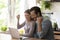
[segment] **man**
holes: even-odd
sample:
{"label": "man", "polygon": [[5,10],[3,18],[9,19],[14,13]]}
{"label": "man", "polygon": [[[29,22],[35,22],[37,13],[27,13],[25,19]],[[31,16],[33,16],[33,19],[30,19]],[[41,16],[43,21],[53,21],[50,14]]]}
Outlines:
{"label": "man", "polygon": [[40,38],[42,38],[50,40],[54,40],[54,36],[52,28],[52,24],[50,20],[44,19],[42,16],[41,11],[39,7],[35,6],[36,7],[32,7],[30,10],[31,15],[32,19],[32,20],[36,21],[37,26],[36,27],[36,32],[35,37]]}

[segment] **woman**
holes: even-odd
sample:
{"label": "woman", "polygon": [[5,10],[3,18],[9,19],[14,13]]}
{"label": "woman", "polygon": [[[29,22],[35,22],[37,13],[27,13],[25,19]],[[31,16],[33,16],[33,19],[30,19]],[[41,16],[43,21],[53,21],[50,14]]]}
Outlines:
{"label": "woman", "polygon": [[26,33],[22,35],[28,37],[33,37],[34,30],[35,24],[35,22],[31,20],[30,11],[29,9],[24,12],[25,14],[26,21],[22,24],[20,26],[19,21],[19,16],[20,18],[19,14],[17,17],[18,21],[17,27],[19,28],[22,28],[24,25],[25,32]]}

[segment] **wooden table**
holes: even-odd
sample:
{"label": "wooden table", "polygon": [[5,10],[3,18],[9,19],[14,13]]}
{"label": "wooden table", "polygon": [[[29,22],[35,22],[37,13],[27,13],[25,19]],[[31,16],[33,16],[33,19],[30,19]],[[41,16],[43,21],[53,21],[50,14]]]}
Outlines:
{"label": "wooden table", "polygon": [[54,34],[60,35],[60,32],[58,31],[54,31]]}
{"label": "wooden table", "polygon": [[58,31],[54,31],[54,37],[56,40],[60,40],[60,32]]}
{"label": "wooden table", "polygon": [[60,40],[60,35],[54,35],[54,37],[56,40]]}

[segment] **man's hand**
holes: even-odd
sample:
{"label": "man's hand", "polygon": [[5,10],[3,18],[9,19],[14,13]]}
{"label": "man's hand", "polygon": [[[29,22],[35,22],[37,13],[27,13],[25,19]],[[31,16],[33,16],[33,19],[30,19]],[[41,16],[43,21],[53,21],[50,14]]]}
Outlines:
{"label": "man's hand", "polygon": [[20,19],[20,15],[17,15],[17,19],[19,20]]}
{"label": "man's hand", "polygon": [[40,24],[42,23],[43,19],[42,17],[37,17],[37,23]]}

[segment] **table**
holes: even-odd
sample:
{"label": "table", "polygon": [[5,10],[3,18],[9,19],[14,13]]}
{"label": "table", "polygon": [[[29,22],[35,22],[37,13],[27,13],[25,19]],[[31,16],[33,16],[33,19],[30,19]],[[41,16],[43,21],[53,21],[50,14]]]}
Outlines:
{"label": "table", "polygon": [[60,32],[58,31],[54,31],[54,34],[60,35]]}
{"label": "table", "polygon": [[[47,40],[45,39],[39,39],[33,38],[29,38],[24,40]],[[11,39],[14,40],[20,40],[18,39]]]}
{"label": "table", "polygon": [[54,35],[54,36],[56,40],[60,40],[60,35]]}
{"label": "table", "polygon": [[60,40],[60,32],[58,31],[54,31],[54,37],[56,40]]}
{"label": "table", "polygon": [[[10,34],[6,34],[0,33],[0,40],[19,40],[21,39],[12,38]],[[46,39],[42,39],[32,38],[27,38],[24,40],[44,40]]]}

